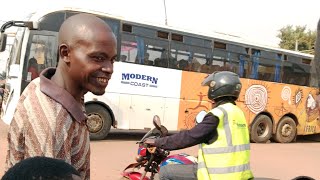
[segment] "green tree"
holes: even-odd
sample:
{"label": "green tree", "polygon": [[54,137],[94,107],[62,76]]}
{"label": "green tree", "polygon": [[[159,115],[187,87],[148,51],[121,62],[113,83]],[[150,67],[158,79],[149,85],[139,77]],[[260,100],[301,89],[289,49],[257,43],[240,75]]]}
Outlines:
{"label": "green tree", "polygon": [[297,49],[298,51],[307,53],[314,54],[314,47],[316,36],[316,31],[308,30],[307,31],[306,26],[297,26],[293,27],[292,25],[287,25],[279,30],[279,32],[277,36],[281,40],[279,44],[279,47],[285,49],[292,50],[296,50],[296,42],[297,44]]}

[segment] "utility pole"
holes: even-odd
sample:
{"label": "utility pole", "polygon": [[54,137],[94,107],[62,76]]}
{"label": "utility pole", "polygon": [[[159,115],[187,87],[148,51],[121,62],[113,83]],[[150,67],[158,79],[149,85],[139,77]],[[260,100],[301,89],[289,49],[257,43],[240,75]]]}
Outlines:
{"label": "utility pole", "polygon": [[165,25],[168,25],[167,21],[167,17],[166,6],[165,0],[163,0],[164,4],[165,16]]}

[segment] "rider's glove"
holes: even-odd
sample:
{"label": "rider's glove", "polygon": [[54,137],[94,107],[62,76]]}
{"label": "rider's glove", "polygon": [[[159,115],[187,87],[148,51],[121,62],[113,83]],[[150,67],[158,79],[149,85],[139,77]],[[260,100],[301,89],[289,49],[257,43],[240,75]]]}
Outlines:
{"label": "rider's glove", "polygon": [[154,146],[155,144],[155,139],[147,138],[142,142],[145,144],[150,146]]}

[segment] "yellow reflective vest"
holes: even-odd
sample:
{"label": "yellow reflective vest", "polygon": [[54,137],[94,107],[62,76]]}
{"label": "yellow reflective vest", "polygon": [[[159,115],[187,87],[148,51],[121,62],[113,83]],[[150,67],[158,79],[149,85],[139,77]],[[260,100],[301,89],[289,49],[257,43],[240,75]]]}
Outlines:
{"label": "yellow reflective vest", "polygon": [[235,105],[231,103],[227,103],[214,108],[210,112],[219,118],[219,123],[217,128],[218,136],[217,140],[210,144],[200,144],[198,155],[198,165],[197,178],[200,180],[245,180],[252,179],[253,175],[250,169],[250,144],[248,128],[246,120],[244,115],[241,109]]}

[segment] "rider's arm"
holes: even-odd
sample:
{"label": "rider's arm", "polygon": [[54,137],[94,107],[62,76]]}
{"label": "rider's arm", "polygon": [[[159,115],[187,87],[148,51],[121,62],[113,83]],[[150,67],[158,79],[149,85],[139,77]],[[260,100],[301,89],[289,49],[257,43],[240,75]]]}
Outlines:
{"label": "rider's arm", "polygon": [[168,150],[175,150],[189,147],[202,143],[207,143],[217,137],[217,130],[216,130],[219,123],[219,119],[211,113],[209,113],[204,117],[203,121],[195,126],[191,129],[189,130],[181,131],[178,133],[168,136],[161,138],[155,140],[155,146],[158,147]]}

